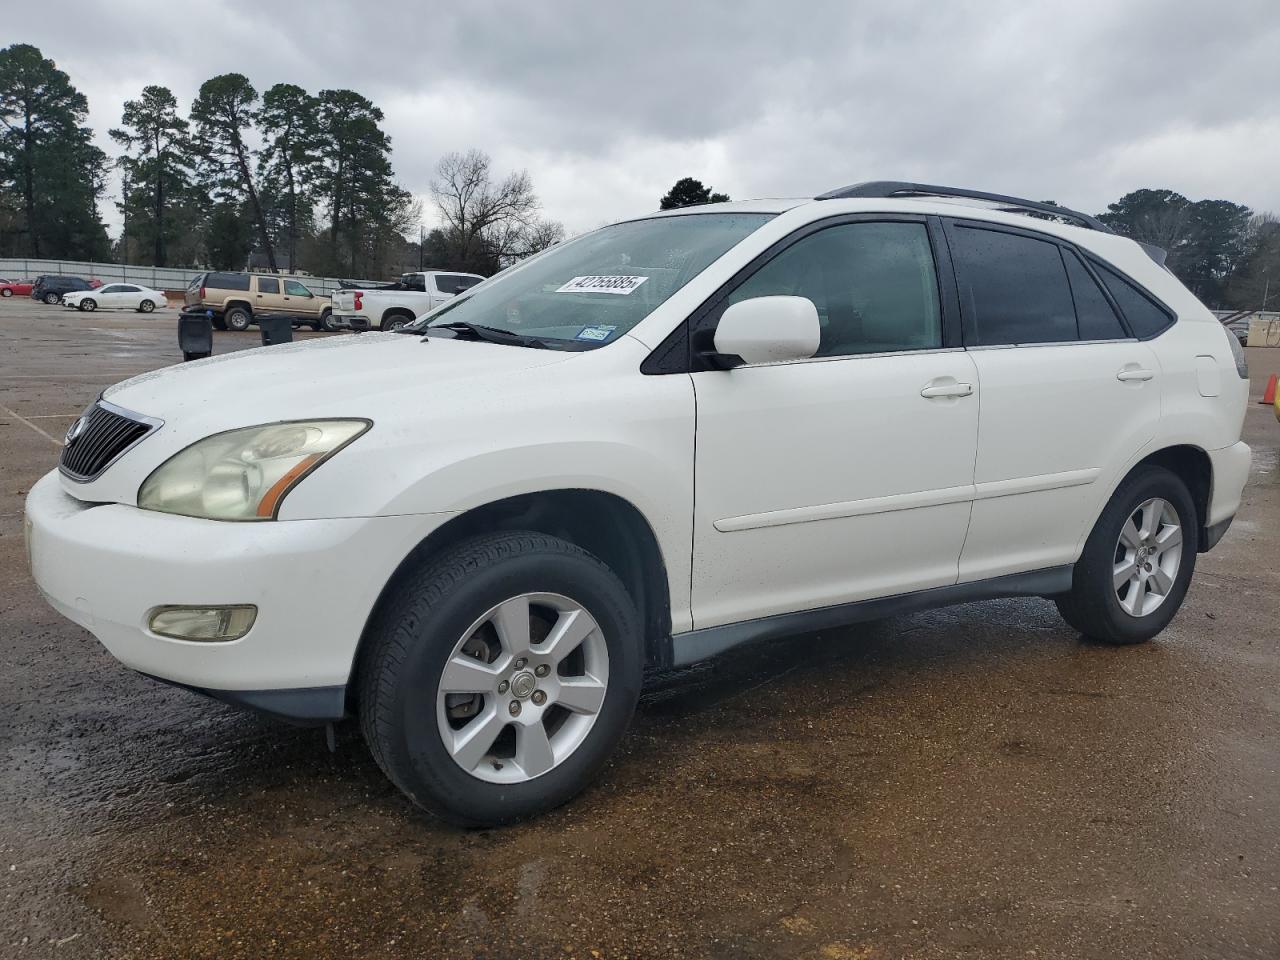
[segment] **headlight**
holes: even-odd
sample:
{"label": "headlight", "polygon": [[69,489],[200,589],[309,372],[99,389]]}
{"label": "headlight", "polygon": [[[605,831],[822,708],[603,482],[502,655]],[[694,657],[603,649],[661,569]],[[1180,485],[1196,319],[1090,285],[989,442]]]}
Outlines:
{"label": "headlight", "polygon": [[157,468],[143,483],[138,494],[139,508],[218,520],[270,520],[276,517],[281,502],[291,489],[322,462],[367,430],[371,424],[365,420],[321,420],[281,423],[234,430],[210,436],[184,449]]}

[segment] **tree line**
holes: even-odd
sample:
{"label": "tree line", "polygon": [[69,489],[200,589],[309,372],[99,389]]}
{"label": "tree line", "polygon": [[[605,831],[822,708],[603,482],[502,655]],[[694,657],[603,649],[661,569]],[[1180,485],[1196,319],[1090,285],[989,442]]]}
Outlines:
{"label": "tree line", "polygon": [[[441,160],[429,187],[439,226],[424,235],[421,205],[395,178],[382,110],[356,91],[329,88],[313,94],[296,85],[280,82],[259,93],[243,74],[227,73],[204,81],[185,116],[171,90],[151,84],[124,105],[119,125],[108,133],[121,152],[114,160],[93,143],[86,98],[57,65],[29,43],[0,48],[0,255],[240,270],[251,259],[265,269],[376,278],[423,266],[488,274],[563,239],[563,225],[544,218],[528,173],[497,174],[488,156],[477,150],[448,154]],[[1119,198],[1099,217],[1117,232],[1167,249],[1169,267],[1203,302],[1216,307],[1251,309],[1280,306],[1280,219],[1226,200],[1191,200],[1169,189],[1139,189]],[[661,210],[730,199],[687,176],[658,201]],[[112,240],[101,218],[100,206],[112,167],[120,174],[122,232]]]}
{"label": "tree line", "polygon": [[[476,150],[444,156],[430,187],[441,226],[421,236],[421,204],[395,180],[382,110],[362,95],[347,89],[326,89],[313,94],[294,84],[278,83],[260,93],[242,73],[228,73],[205,80],[184,116],[171,89],[151,84],[125,103],[119,125],[108,130],[121,155],[112,160],[93,143],[86,99],[63,70],[28,43],[0,49],[0,255],[242,270],[251,257],[264,269],[374,278],[424,266],[489,273],[563,238],[563,226],[540,217],[540,205],[527,172],[498,177],[487,156]],[[110,239],[99,210],[112,166],[120,172],[120,237]]]}

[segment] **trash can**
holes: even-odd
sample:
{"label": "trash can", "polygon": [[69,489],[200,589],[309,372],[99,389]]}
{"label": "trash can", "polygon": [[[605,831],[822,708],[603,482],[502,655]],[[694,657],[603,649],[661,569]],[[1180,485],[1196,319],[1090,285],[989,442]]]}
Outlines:
{"label": "trash can", "polygon": [[258,321],[260,327],[262,344],[269,345],[291,342],[293,325],[292,318],[288,316],[262,316]]}
{"label": "trash can", "polygon": [[184,361],[200,359],[212,356],[213,326],[210,317],[202,312],[182,312],[178,320],[178,338]]}

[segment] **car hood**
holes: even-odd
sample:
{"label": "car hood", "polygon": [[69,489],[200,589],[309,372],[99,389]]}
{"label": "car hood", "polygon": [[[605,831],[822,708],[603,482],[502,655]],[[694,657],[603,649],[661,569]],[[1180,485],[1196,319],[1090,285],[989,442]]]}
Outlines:
{"label": "car hood", "polygon": [[395,420],[399,412],[410,407],[422,410],[466,407],[469,398],[517,388],[521,374],[584,356],[579,353],[566,353],[488,343],[387,333],[370,333],[301,341],[241,351],[163,368],[130,379],[106,390],[102,398],[123,409],[163,421],[159,429],[121,457],[120,461],[92,483],[63,482],[66,489],[80,499],[114,502],[132,502],[141,478],[174,453],[211,434],[247,426],[290,420],[332,418],[366,418],[375,422]]}
{"label": "car hood", "polygon": [[504,378],[516,372],[565,361],[571,354],[479,342],[386,333],[371,333],[301,341],[231,353],[151,371],[109,388],[103,395],[113,403],[164,420],[192,417],[224,421],[219,429],[310,416],[374,416],[401,402],[416,402],[423,392],[441,384]]}

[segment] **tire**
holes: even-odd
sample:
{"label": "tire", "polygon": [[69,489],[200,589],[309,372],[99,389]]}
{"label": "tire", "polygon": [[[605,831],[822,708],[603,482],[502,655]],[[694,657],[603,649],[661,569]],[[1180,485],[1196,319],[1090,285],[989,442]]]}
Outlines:
{"label": "tire", "polygon": [[241,306],[235,306],[224,312],[223,317],[226,328],[238,332],[242,332],[248,330],[252,322],[252,314],[248,308]]}
{"label": "tire", "polygon": [[331,311],[325,309],[320,316],[319,325],[316,329],[322,329],[329,332],[335,332],[339,329],[334,323]]}
{"label": "tire", "polygon": [[[400,577],[372,622],[368,645],[359,661],[358,710],[364,736],[380,768],[416,805],[461,826],[496,826],[542,813],[568,801],[593,779],[625,732],[639,696],[643,667],[641,622],[629,594],[612,571],[592,555],[563,540],[533,532],[510,532],[476,536],[438,557],[426,559]],[[503,644],[488,617],[499,609],[520,611],[504,623],[561,624],[586,612],[591,628],[556,669],[551,652],[535,639],[523,664],[515,657],[520,645]],[[447,663],[461,661],[485,673],[483,694],[445,694],[441,689]],[[491,733],[471,764],[455,758],[444,738],[479,722]],[[598,699],[574,713],[560,704],[572,685],[561,681],[578,670]],[[481,645],[494,664],[478,666],[459,648],[483,635],[493,643]],[[451,720],[448,710],[477,708],[469,719]],[[577,612],[556,612],[549,603],[572,606]],[[520,606],[522,597],[537,593],[528,609]],[[559,759],[546,749],[548,731]],[[450,706],[460,695],[463,707]],[[541,742],[543,752],[528,748]]]}
{"label": "tire", "polygon": [[212,326],[217,330],[222,331],[226,331],[228,328],[224,317],[215,314],[211,319]]}
{"label": "tire", "polygon": [[413,322],[414,317],[401,313],[391,313],[384,315],[379,326],[380,331],[396,331],[408,323]]}
{"label": "tire", "polygon": [[156,309],[156,305],[151,299],[144,299],[139,306],[139,311],[143,313],[150,313]]}
{"label": "tire", "polygon": [[[1119,645],[1146,642],[1161,632],[1175,616],[1185,596],[1196,562],[1199,520],[1194,502],[1184,482],[1175,473],[1154,464],[1135,469],[1121,484],[1101,514],[1075,566],[1071,592],[1054,600],[1066,622],[1087,637],[1106,643]],[[1157,519],[1155,503],[1163,503]]]}
{"label": "tire", "polygon": [[0,291],[0,296],[7,298],[13,296],[13,290],[5,289]]}
{"label": "tire", "polygon": [[42,296],[43,302],[49,305],[55,305],[59,303],[61,298],[57,293],[48,293]]}
{"label": "tire", "polygon": [[78,310],[85,312],[93,312],[97,307],[96,301],[91,298],[84,298],[77,303]]}

